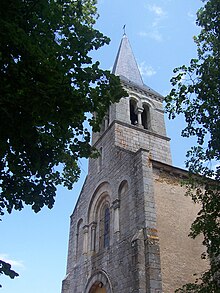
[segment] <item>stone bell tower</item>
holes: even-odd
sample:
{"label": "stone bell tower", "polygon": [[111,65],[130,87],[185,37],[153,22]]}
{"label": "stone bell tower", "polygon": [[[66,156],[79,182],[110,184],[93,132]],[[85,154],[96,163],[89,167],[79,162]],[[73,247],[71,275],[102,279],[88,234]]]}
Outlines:
{"label": "stone bell tower", "polygon": [[[88,174],[71,218],[67,268],[67,273],[62,285],[62,293],[153,293],[172,292],[186,281],[191,281],[191,275],[199,268],[200,263],[192,257],[202,249],[195,248],[187,237],[190,225],[196,213],[189,200],[181,195],[185,192],[179,183],[179,178],[186,176],[186,172],[180,169],[172,167],[169,141],[164,124],[163,98],[160,94],[144,84],[130,45],[127,37],[124,33],[112,72],[120,77],[122,85],[128,93],[128,97],[122,98],[119,103],[111,105],[99,133],[93,133],[93,145],[99,150],[101,155],[96,159],[90,159],[89,164]],[[188,243],[194,252],[189,252]],[[187,208],[187,220],[184,212]]]}

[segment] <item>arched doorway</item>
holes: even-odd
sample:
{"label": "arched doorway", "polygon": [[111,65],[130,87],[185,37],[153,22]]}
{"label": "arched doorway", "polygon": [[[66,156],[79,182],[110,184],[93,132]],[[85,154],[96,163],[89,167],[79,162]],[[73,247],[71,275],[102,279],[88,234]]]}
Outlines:
{"label": "arched doorway", "polygon": [[91,288],[89,292],[90,293],[107,293],[106,289],[101,282],[94,284]]}
{"label": "arched doorway", "polygon": [[105,271],[98,271],[92,275],[89,279],[85,288],[84,293],[113,293],[112,287],[109,279]]}

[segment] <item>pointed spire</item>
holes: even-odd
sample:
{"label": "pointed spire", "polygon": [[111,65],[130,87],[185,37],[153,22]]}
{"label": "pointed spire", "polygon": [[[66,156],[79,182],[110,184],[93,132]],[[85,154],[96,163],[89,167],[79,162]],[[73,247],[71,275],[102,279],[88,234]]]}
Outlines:
{"label": "pointed spire", "polygon": [[[124,32],[120,45],[116,58],[113,68],[112,73],[119,76],[122,76],[135,83],[139,85],[143,86],[143,81],[136,61],[132,50],[127,36]],[[123,30],[125,27],[124,25]]]}

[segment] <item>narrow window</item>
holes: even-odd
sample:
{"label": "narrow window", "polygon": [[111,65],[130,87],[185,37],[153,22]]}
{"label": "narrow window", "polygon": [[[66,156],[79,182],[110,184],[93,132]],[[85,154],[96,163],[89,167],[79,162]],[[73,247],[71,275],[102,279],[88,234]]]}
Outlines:
{"label": "narrow window", "polygon": [[105,115],[102,120],[100,127],[100,132],[101,134],[108,128],[109,124],[109,108],[106,113],[105,114]]}
{"label": "narrow window", "polygon": [[108,248],[110,245],[110,211],[109,204],[110,203],[106,202],[101,206],[99,217],[100,217],[99,224],[99,249]]}
{"label": "narrow window", "polygon": [[130,120],[132,125],[136,125],[138,122],[138,117],[136,113],[135,112],[136,106],[137,106],[135,101],[131,99],[130,102]]}
{"label": "narrow window", "polygon": [[76,259],[78,260],[83,253],[83,231],[82,227],[83,225],[83,221],[81,218],[78,222],[77,226],[76,241]]}
{"label": "narrow window", "polygon": [[123,235],[128,235],[129,231],[128,228],[130,225],[130,207],[129,202],[128,187],[128,183],[125,179],[124,181],[122,181],[119,187],[118,193],[118,197],[120,201],[120,205],[119,224],[120,234],[123,238],[125,236]]}
{"label": "narrow window", "polygon": [[110,212],[109,207],[106,207],[104,213],[104,248],[105,248],[109,247],[110,239]]}
{"label": "narrow window", "polygon": [[103,149],[101,146],[99,150],[98,165],[98,172],[100,172],[102,168],[103,160]]}

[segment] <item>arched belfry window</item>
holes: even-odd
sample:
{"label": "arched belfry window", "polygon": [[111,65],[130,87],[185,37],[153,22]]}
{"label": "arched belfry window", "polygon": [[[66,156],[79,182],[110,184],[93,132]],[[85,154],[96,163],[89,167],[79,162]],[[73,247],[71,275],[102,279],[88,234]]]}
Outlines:
{"label": "arched belfry window", "polygon": [[130,120],[132,125],[136,125],[138,122],[138,117],[136,113],[135,114],[136,107],[137,109],[137,104],[135,100],[131,99],[130,100]]}
{"label": "arched belfry window", "polygon": [[143,106],[143,112],[141,114],[142,122],[142,126],[143,124],[144,129],[148,129],[149,131],[150,127],[150,115],[149,106],[145,104]]}

